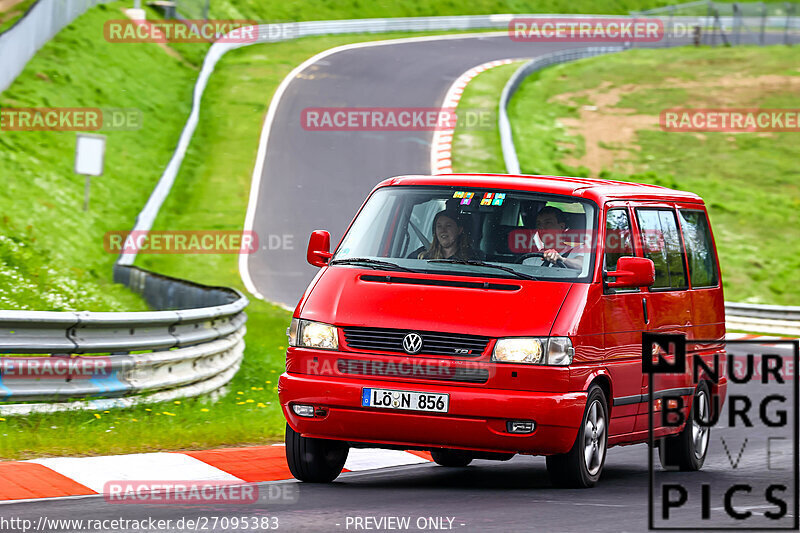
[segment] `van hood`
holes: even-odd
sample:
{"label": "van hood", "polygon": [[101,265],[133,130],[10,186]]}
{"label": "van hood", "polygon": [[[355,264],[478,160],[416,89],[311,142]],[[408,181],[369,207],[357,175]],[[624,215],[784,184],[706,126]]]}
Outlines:
{"label": "van hood", "polygon": [[467,333],[491,337],[508,336],[547,336],[562,305],[573,284],[569,282],[540,281],[423,274],[365,269],[347,266],[326,267],[302,302],[298,317],[340,326],[353,326]]}

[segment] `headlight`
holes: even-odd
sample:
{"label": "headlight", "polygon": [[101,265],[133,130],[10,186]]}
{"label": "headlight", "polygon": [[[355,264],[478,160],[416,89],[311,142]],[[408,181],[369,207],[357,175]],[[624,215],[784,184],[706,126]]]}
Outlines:
{"label": "headlight", "polygon": [[317,322],[294,318],[287,332],[290,346],[330,349],[334,350],[338,349],[338,332],[335,326]]}
{"label": "headlight", "polygon": [[495,345],[492,358],[494,362],[519,363],[566,366],[572,363],[574,352],[570,338],[565,337],[541,338],[500,338]]}
{"label": "headlight", "polygon": [[537,338],[506,338],[498,340],[495,346],[493,354],[493,360],[503,362],[541,364],[544,350],[542,340]]}

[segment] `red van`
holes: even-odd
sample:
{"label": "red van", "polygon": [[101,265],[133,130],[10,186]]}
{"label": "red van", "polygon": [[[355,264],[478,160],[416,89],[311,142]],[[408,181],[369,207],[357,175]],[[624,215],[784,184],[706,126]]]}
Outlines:
{"label": "red van", "polygon": [[[290,328],[285,373],[279,378],[279,396],[286,420],[286,456],[293,476],[305,482],[330,482],[340,474],[351,447],[428,450],[437,464],[460,468],[476,458],[506,460],[517,454],[544,455],[552,482],[558,486],[589,487],[599,480],[608,446],[648,442],[649,397],[648,376],[642,369],[642,339],[645,332],[679,334],[687,339],[722,340],[725,332],[723,298],[717,255],[703,200],[695,194],[649,185],[581,178],[476,174],[393,177],[382,182],[371,192],[333,254],[328,231],[314,231],[308,244],[308,262],[321,268],[296,307]],[[660,426],[660,416],[653,416],[662,464],[695,471],[704,464],[710,429],[702,422],[724,402],[727,380],[695,379],[688,372],[655,381],[654,409],[665,409],[659,398],[677,394],[683,398],[685,421],[682,426]],[[690,357],[725,356],[722,343],[690,344]]]}

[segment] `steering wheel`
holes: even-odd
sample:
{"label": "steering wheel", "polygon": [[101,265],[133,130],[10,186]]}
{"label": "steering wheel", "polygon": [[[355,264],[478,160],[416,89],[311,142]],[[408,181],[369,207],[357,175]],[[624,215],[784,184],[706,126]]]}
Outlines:
{"label": "steering wheel", "polygon": [[[523,254],[515,260],[515,263],[520,264],[526,259],[532,257],[543,257],[544,256],[543,252],[531,252]],[[564,262],[560,259],[555,262],[556,267],[564,268],[568,268]]]}

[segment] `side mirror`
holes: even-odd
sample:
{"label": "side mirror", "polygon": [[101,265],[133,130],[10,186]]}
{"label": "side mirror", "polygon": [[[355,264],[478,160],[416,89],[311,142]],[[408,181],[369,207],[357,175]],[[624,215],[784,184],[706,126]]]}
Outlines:
{"label": "side mirror", "polygon": [[328,261],[332,256],[330,252],[330,235],[328,231],[320,230],[316,230],[311,233],[307,251],[307,261],[312,265],[319,267],[327,265]]}
{"label": "side mirror", "polygon": [[608,282],[606,287],[613,288],[636,288],[653,285],[655,278],[655,269],[653,261],[647,258],[635,257],[620,257],[617,263],[617,270],[613,272],[608,272],[606,276],[615,278],[615,282]]}

